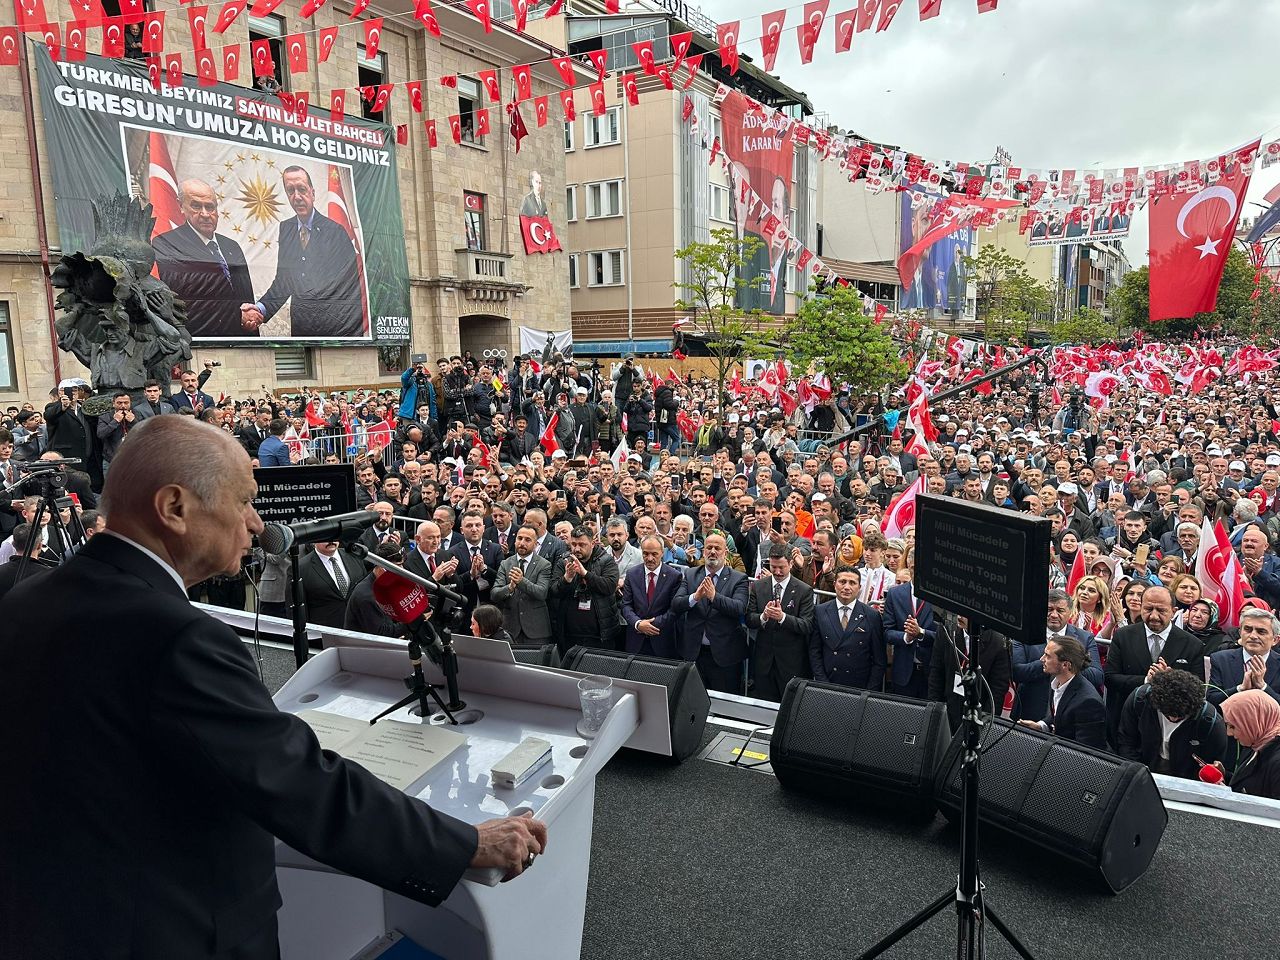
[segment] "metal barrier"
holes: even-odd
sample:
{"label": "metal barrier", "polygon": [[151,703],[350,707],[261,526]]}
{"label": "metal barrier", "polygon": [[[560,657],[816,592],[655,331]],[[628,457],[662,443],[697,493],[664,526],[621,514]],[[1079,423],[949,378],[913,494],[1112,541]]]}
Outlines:
{"label": "metal barrier", "polygon": [[[322,461],[331,454],[337,456],[340,462],[346,463],[353,462],[361,450],[368,451],[368,433],[364,431],[348,433],[330,433],[322,428],[311,432],[309,439],[293,438],[285,440],[289,444],[301,444],[304,457],[309,456]],[[384,466],[390,467],[399,452],[394,441],[382,449],[380,459]]]}

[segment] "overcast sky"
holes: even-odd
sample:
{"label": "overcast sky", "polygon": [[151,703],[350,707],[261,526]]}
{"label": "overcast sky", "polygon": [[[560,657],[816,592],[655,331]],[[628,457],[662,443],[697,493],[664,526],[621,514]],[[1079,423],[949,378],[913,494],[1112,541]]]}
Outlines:
{"label": "overcast sky", "polygon": [[[1275,0],[1002,0],[997,11],[978,16],[975,0],[944,0],[939,17],[919,23],[916,0],[905,0],[890,30],[856,35],[850,53],[833,53],[834,14],[854,6],[857,0],[832,0],[812,64],[800,65],[794,30],[803,13],[793,0],[703,0],[702,10],[717,21],[741,18],[744,48],[759,62],[759,15],[785,6],[790,8],[775,72],[789,85],[808,94],[818,115],[843,128],[935,158],[987,162],[998,144],[1010,151],[1015,165],[1037,168],[1108,168],[1199,159],[1234,147],[1270,130],[1270,139],[1280,138],[1280,84],[1276,80],[1276,45],[1280,37],[1280,3]],[[1132,261],[1145,261],[1146,216],[1137,218],[1128,248]],[[1280,181],[1279,165],[1257,174],[1250,198]]]}

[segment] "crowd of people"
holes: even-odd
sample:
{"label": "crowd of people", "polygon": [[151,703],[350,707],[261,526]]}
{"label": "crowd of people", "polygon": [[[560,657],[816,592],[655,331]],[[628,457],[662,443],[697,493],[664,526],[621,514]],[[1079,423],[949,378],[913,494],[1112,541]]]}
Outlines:
{"label": "crowd of people", "polygon": [[[955,675],[970,655],[982,662],[994,706],[1019,722],[1144,762],[1155,771],[1194,779],[1213,766],[1240,792],[1280,798],[1280,629],[1273,612],[1280,603],[1280,419],[1269,397],[1277,379],[1276,360],[1238,342],[1175,346],[1131,343],[1094,351],[1058,348],[1050,358],[1051,379],[1034,365],[931,406],[924,424],[914,402],[994,366],[982,349],[921,362],[903,394],[882,398],[738,380],[722,403],[719,381],[648,367],[633,357],[607,368],[522,356],[506,370],[465,355],[412,365],[397,388],[215,400],[203,389],[214,368],[184,373],[177,392],[150,384],[142,401],[122,395],[96,419],[82,414],[83,394],[54,391],[46,404],[11,407],[0,430],[0,472],[13,479],[34,459],[74,457],[84,462],[68,474],[88,536],[100,523],[93,494],[134,424],[152,415],[194,415],[234,434],[255,467],[315,462],[353,463],[358,506],[378,514],[363,539],[379,555],[452,586],[466,602],[432,611],[440,625],[532,645],[593,645],[694,662],[708,688],[776,701],[794,676],[943,701],[958,720]],[[914,529],[896,524],[894,507],[916,490],[1032,513],[1052,523],[1048,616],[1042,643],[1019,643],[986,630],[971,638],[966,622],[916,597]],[[300,569],[310,620],[392,636],[397,629],[374,602],[364,567],[335,543],[309,550]],[[38,528],[45,560],[75,551],[30,499],[15,499],[0,517],[9,553],[20,553]],[[288,615],[287,571],[270,563],[256,587],[263,613]],[[222,605],[246,606],[246,578],[220,577],[194,588],[193,595]],[[1219,529],[1235,559],[1231,584],[1208,556]]]}

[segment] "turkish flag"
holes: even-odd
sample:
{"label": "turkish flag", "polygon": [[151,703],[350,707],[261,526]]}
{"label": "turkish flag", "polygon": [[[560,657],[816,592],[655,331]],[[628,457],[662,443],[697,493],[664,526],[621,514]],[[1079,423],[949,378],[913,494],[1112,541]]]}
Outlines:
{"label": "turkish flag", "polygon": [[674,61],[671,67],[673,73],[679,70],[691,45],[692,36],[691,32],[670,35],[669,39],[670,47],[674,57]]}
{"label": "turkish flag", "polygon": [[340,122],[344,119],[345,113],[345,89],[335,89],[331,91],[331,100],[330,117],[332,122]]}
{"label": "turkish flag", "polygon": [[152,56],[145,58],[145,64],[150,85],[155,92],[159,92],[161,88],[161,84],[163,73],[163,67],[159,57]]}
{"label": "turkish flag", "polygon": [[628,102],[632,106],[639,106],[639,99],[636,78],[630,73],[623,73],[621,80],[624,93]]}
{"label": "turkish flag", "polygon": [[[902,4],[903,0],[882,0],[879,19],[876,30],[882,32],[888,29]],[[922,5],[928,0],[921,0]],[[940,5],[941,0],[935,0]]]}
{"label": "turkish flag", "polygon": [[530,64],[512,66],[511,70],[515,89],[515,103],[531,98],[532,94],[531,86],[532,81]]}
{"label": "turkish flag", "polygon": [[352,11],[349,15],[348,19],[353,20],[362,14],[370,6],[371,0],[355,0]]}
{"label": "turkish flag", "polygon": [[323,7],[327,0],[306,0],[300,11],[300,16],[305,19],[310,19]]}
{"label": "turkish flag", "polygon": [[925,479],[923,473],[890,504],[881,522],[882,532],[889,538],[902,537],[906,529],[915,524],[916,508],[916,497],[925,491],[924,483]]}
{"label": "turkish flag", "polygon": [[480,108],[475,111],[476,134],[479,136],[487,136],[490,132],[490,117],[488,108]]}
{"label": "turkish flag", "polygon": [[692,84],[700,67],[703,57],[702,53],[686,58],[685,63],[688,72],[686,80],[682,87],[682,90],[688,90]]}
{"label": "turkish flag", "polygon": [[239,77],[241,50],[241,44],[223,45],[222,50],[223,67],[222,72],[223,80],[227,82],[236,81]]}
{"label": "turkish flag", "polygon": [[835,53],[848,52],[851,48],[851,43],[856,26],[857,8],[836,15],[835,39]]}
{"label": "turkish flag", "polygon": [[44,0],[15,0],[14,5],[15,9],[17,29],[21,32],[41,32],[41,28],[49,21],[44,5]]}
{"label": "turkish flag", "polygon": [[411,105],[416,112],[423,113],[423,100],[421,86],[421,81],[410,81],[405,83],[406,90],[408,94]]}
{"label": "turkish flag", "polygon": [[305,38],[303,34],[297,33],[286,36],[286,48],[288,64],[290,73],[306,72],[308,66],[308,56]]}
{"label": "turkish flag", "polygon": [[876,16],[879,11],[881,0],[858,0],[856,23],[856,32],[860,33],[869,30],[874,26]]}
{"label": "turkish flag", "polygon": [[559,92],[559,97],[561,101],[564,119],[571,122],[576,119],[576,112],[574,100],[574,93],[572,89],[568,89]]}
{"label": "turkish flag", "polygon": [[446,88],[457,89],[457,75],[446,75],[441,77],[440,78],[440,84]]}
{"label": "turkish flag", "polygon": [[191,6],[187,8],[189,27],[193,48],[198,51],[208,48],[207,33],[207,16],[208,8],[205,4],[197,6]]}
{"label": "turkish flag", "polygon": [[589,92],[593,110],[594,116],[603,116],[606,112],[606,100],[602,81],[597,82],[589,85]]}
{"label": "turkish flag", "polygon": [[780,43],[782,31],[787,11],[783,9],[762,15],[762,35],[760,40],[762,51],[762,61],[763,69],[769,72],[773,71]]}
{"label": "turkish flag", "polygon": [[543,253],[548,253],[562,249],[549,217],[543,216],[538,217],[520,216],[520,222],[526,254]]}
{"label": "turkish flag", "polygon": [[310,93],[306,92],[295,93],[293,111],[296,121],[300,123],[305,123],[309,115],[309,103]]}
{"label": "turkish flag", "polygon": [[[547,458],[552,456],[560,447],[555,435],[555,429],[558,424],[559,416],[558,412],[553,414],[545,429],[538,440]],[[541,218],[531,218],[521,217],[522,225],[525,220]]]}
{"label": "turkish flag", "polygon": [[255,0],[250,10],[251,16],[258,17],[265,17],[270,15],[284,0]]}
{"label": "turkish flag", "polygon": [[648,40],[635,42],[631,45],[644,72],[649,75],[653,75],[655,71],[655,64],[652,46],[652,41]]}
{"label": "turkish flag", "polygon": [[396,141],[397,145],[404,146],[408,144],[409,140],[409,129],[407,124],[401,124],[396,126]]}
{"label": "turkish flag", "polygon": [[546,125],[548,121],[549,109],[549,98],[545,96],[540,96],[534,99],[534,103],[535,115],[538,127],[542,127]]}
{"label": "turkish flag", "polygon": [[46,23],[38,27],[42,42],[46,45],[50,57],[56,62],[61,59],[61,50],[62,46],[60,25],[56,23],[50,24]]}
{"label": "turkish flag", "polygon": [[802,57],[807,46],[811,58],[813,48],[816,44],[825,20],[830,0],[811,0],[804,5],[804,22],[798,30]]}
{"label": "turkish flag", "polygon": [[565,86],[572,87],[575,82],[575,77],[573,63],[572,59],[568,57],[553,58],[552,62],[559,73]]}
{"label": "turkish flag", "polygon": [[514,6],[515,16],[515,29],[520,32],[524,32],[527,26],[528,10],[528,0],[515,0]]}
{"label": "turkish flag", "polygon": [[737,72],[739,65],[738,51],[739,21],[734,21],[729,23],[718,24],[716,28],[720,59],[722,63],[729,71],[731,75]]}
{"label": "turkish flag", "polygon": [[335,46],[339,31],[339,27],[327,27],[320,30],[317,39],[317,60],[322,63],[327,61]]}
{"label": "turkish flag", "polygon": [[427,31],[437,38],[441,37],[441,29],[429,0],[416,0],[414,18],[421,22]]}
{"label": "turkish flag", "polygon": [[64,59],[68,62],[84,62],[86,52],[87,32],[87,25],[80,21],[74,21],[66,24],[64,44]]}
{"label": "turkish flag", "polygon": [[272,57],[269,39],[251,41],[251,53],[254,75],[256,77],[273,76],[275,67]]}
{"label": "turkish flag", "polygon": [[429,148],[436,148],[438,145],[438,140],[436,122],[433,118],[425,121],[425,127]]}
{"label": "turkish flag", "polygon": [[448,117],[452,137],[455,144],[461,144],[461,120],[460,115],[455,114]]}
{"label": "turkish flag", "polygon": [[225,32],[247,7],[249,0],[230,0],[221,7],[218,19],[214,26],[214,32],[221,34]]}
{"label": "turkish flag", "polygon": [[466,5],[475,15],[480,21],[485,32],[487,33],[492,31],[491,12],[488,0],[466,0]]}
{"label": "turkish flag", "polygon": [[165,82],[171,87],[182,87],[183,77],[182,59],[180,54],[172,54],[167,56],[165,63]]}
{"label": "turkish flag", "polygon": [[16,66],[19,62],[19,44],[22,42],[17,27],[2,27],[0,31],[0,66]]}
{"label": "turkish flag", "polygon": [[501,94],[499,81],[495,70],[478,71],[478,76],[491,102],[497,103],[501,101]]}
{"label": "turkish flag", "polygon": [[1238,626],[1240,612],[1243,607],[1245,580],[1240,563],[1232,549],[1228,536],[1220,521],[1211,526],[1206,517],[1202,523],[1200,544],[1197,551],[1195,576],[1203,588],[1204,596],[1217,604],[1220,610],[1220,625],[1225,626]]}
{"label": "turkish flag", "polygon": [[[919,19],[923,21],[934,18],[940,14],[942,0],[919,0]],[[884,29],[883,24],[879,29]],[[883,14],[882,16],[882,25],[883,23]]]}
{"label": "turkish flag", "polygon": [[373,99],[371,108],[371,112],[376,113],[380,113],[384,111],[389,104],[392,94],[394,88],[394,84],[382,84],[377,86]]}
{"label": "turkish flag", "polygon": [[211,50],[202,49],[195,52],[196,66],[196,72],[200,86],[211,86],[217,83],[216,63]]}
{"label": "turkish flag", "polygon": [[104,18],[105,14],[101,4],[101,0],[72,0],[70,7],[74,20],[80,21],[87,27],[100,25]]}
{"label": "turkish flag", "polygon": [[598,73],[598,80],[603,80],[606,73],[608,58],[608,49],[600,49],[596,50],[588,51],[587,56],[596,68]]}
{"label": "turkish flag", "polygon": [[102,32],[101,53],[103,57],[118,58],[124,57],[124,26],[122,17],[106,17],[100,30]]}
{"label": "turkish flag", "polygon": [[379,17],[364,21],[365,35],[365,59],[370,60],[375,60],[378,52],[383,26],[383,18]]}
{"label": "turkish flag", "polygon": [[1250,179],[1250,168],[1238,163],[1214,185],[1195,193],[1180,193],[1157,198],[1151,206],[1149,227],[1150,243],[1150,317],[1152,321],[1190,317],[1215,310],[1218,291]]}
{"label": "turkish flag", "polygon": [[143,52],[153,54],[162,52],[164,47],[164,12],[150,13],[145,16],[143,24],[142,45]]}
{"label": "turkish flag", "polygon": [[514,142],[515,153],[519,154],[521,142],[528,134],[527,128],[523,120],[522,112],[517,104],[511,104],[507,107],[510,117],[510,134]]}

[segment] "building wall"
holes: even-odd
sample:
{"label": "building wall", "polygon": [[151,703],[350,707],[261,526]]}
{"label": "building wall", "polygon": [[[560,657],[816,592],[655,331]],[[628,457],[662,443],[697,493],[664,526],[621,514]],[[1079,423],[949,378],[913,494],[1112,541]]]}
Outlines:
{"label": "building wall", "polygon": [[819,162],[818,167],[818,221],[822,226],[822,256],[858,263],[895,264],[899,251],[900,194],[893,191],[875,194],[866,189],[865,181],[850,183],[845,172],[832,162]]}
{"label": "building wall", "polygon": [[[449,29],[438,39],[404,21],[387,19],[382,38],[388,84],[422,78],[426,115],[438,120],[439,148],[430,151],[420,116],[413,112],[403,87],[396,88],[389,122],[410,124],[410,143],[396,150],[409,277],[412,319],[411,350],[436,355],[468,347],[518,349],[518,325],[558,330],[569,328],[567,254],[524,255],[518,217],[530,170],[539,170],[557,228],[563,226],[564,156],[558,121],[539,129],[527,104],[523,112],[530,134],[514,154],[502,104],[489,104],[493,131],[486,147],[453,144],[444,118],[457,111],[456,94],[435,82],[442,75],[499,68],[505,98],[510,96],[510,63],[545,59],[546,49],[500,28],[486,36],[478,25]],[[30,68],[32,104],[24,102],[19,70],[0,69],[0,187],[0,299],[9,305],[16,389],[0,389],[0,402],[42,398],[61,376],[88,376],[72,355],[59,352],[55,363],[38,238],[33,173],[25,116],[33,115],[37,162],[41,170],[51,263],[61,256],[34,66]],[[210,346],[195,349],[194,363],[213,358],[223,361],[209,389],[233,394],[268,387],[301,385],[348,386],[396,382],[399,371],[381,370],[375,346],[312,347],[310,376],[305,380],[277,380],[271,348]],[[307,22],[297,16],[302,0],[288,0],[274,12],[285,19],[285,31],[311,31],[308,72],[290,77],[290,89],[312,92],[312,110],[327,110],[329,90],[346,87],[349,113],[358,113],[356,47],[364,38],[358,25],[345,26],[328,62],[317,62],[313,32],[324,26],[348,24],[351,4],[330,3]],[[505,297],[466,291],[458,248],[464,248],[463,191],[483,193],[489,198],[489,248],[510,256]],[[166,11],[166,52],[183,54],[190,67],[191,44],[184,8],[159,0]],[[546,64],[535,72],[534,95],[552,95],[554,118],[558,77]],[[221,38],[209,31],[212,45],[248,43],[247,12]],[[67,0],[45,0],[50,20],[72,19]],[[98,50],[98,31],[90,30],[90,51]]]}

